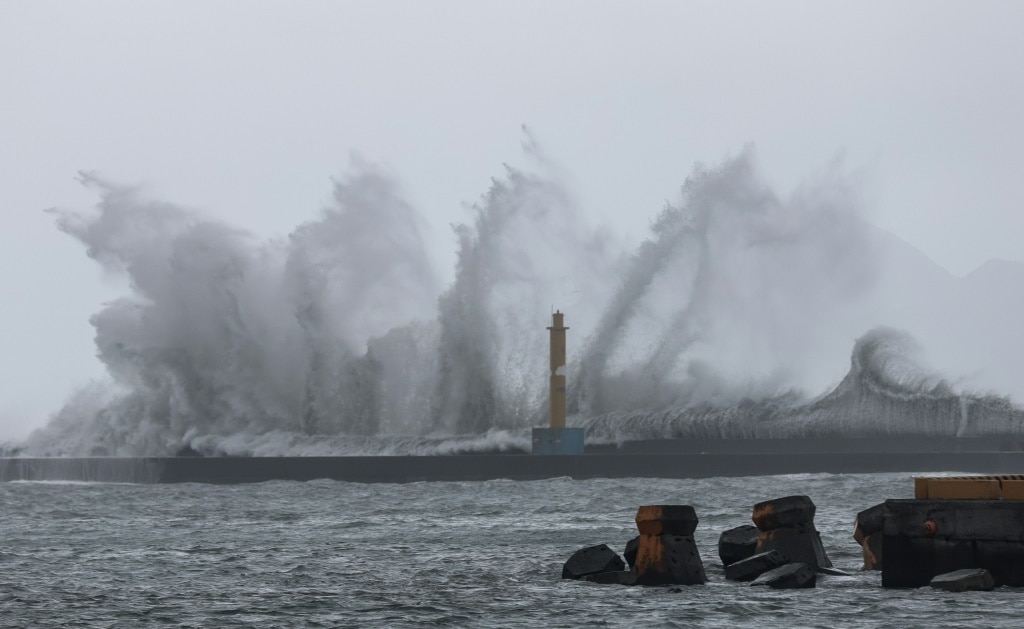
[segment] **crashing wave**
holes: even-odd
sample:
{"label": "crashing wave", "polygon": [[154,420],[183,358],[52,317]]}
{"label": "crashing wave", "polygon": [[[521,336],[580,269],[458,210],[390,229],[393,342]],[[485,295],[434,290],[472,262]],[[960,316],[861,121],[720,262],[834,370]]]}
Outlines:
{"label": "crashing wave", "polygon": [[919,349],[909,333],[886,328],[876,328],[856,341],[848,374],[831,392],[809,402],[794,392],[761,400],[746,399],[726,407],[705,404],[654,411],[615,412],[581,421],[589,437],[597,441],[619,442],[640,439],[673,438],[752,438],[863,437],[887,435],[931,435],[965,437],[1018,434],[1024,430],[1024,411],[1014,405],[1008,397],[955,392],[949,383],[924,369],[913,360]]}
{"label": "crashing wave", "polygon": [[878,329],[857,341],[850,374],[829,394],[810,401],[799,390],[821,391],[835,381],[850,339],[886,319],[871,299],[880,276],[892,277],[872,228],[858,216],[856,194],[835,172],[782,198],[760,180],[750,150],[711,168],[696,167],[676,203],[667,205],[652,224],[649,237],[631,255],[616,247],[608,230],[587,226],[573,199],[551,174],[508,168],[473,209],[472,220],[455,227],[457,262],[452,283],[443,291],[420,231],[423,220],[392,179],[364,163],[335,183],[333,200],[318,216],[283,238],[261,242],[239,230],[86,174],[82,180],[101,197],[92,213],[58,212],[58,226],[83,244],[92,260],[128,279],[130,293],[93,315],[97,352],[110,378],[80,390],[17,450],[30,455],[104,455],[406,454],[525,449],[530,427],[546,423],[548,321],[552,304],[567,312],[575,351],[569,363],[569,413],[597,439],[898,434],[985,434],[1020,430],[1020,412],[1007,399],[959,393],[915,365],[909,336]]}

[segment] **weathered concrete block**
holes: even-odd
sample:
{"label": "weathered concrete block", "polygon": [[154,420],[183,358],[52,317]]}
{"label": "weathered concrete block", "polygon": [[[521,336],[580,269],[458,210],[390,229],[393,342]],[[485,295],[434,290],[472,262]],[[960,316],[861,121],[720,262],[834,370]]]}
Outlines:
{"label": "weathered concrete block", "polygon": [[759,530],[763,531],[786,527],[798,526],[812,523],[816,510],[814,503],[808,496],[789,496],[759,503],[754,506],[752,520]]}
{"label": "weathered concrete block", "polygon": [[884,523],[884,502],[858,513],[855,519],[855,527],[853,537],[862,548],[864,570],[882,570],[882,543]]}
{"label": "weathered concrete block", "polygon": [[636,582],[640,585],[661,585],[672,584],[687,585],[704,584],[707,579],[693,536],[669,535],[641,535],[638,550],[635,567],[637,578]]}
{"label": "weathered concrete block", "polygon": [[631,586],[636,584],[637,579],[636,574],[633,570],[624,570],[626,571],[605,572],[592,574],[583,576],[580,580],[602,584],[610,584]]}
{"label": "weathered concrete block", "polygon": [[923,587],[938,575],[966,568],[984,568],[990,572],[996,586],[1024,587],[1024,502],[1003,500],[889,500],[885,504],[882,581],[883,587]]}
{"label": "weathered concrete block", "polygon": [[687,536],[693,534],[698,524],[698,518],[692,506],[686,505],[648,505],[639,507],[635,520],[639,531],[641,535],[670,535]]}
{"label": "weathered concrete block", "polygon": [[721,533],[718,544],[718,549],[723,565],[727,566],[731,564],[754,555],[758,539],[758,530],[756,526],[750,525],[745,525],[727,530]]}
{"label": "weathered concrete block", "polygon": [[833,567],[822,545],[819,532],[815,529],[813,523],[799,526],[779,528],[772,530],[761,530],[755,552],[762,553],[775,550],[793,562],[807,564],[815,569]]}
{"label": "weathered concrete block", "polygon": [[757,554],[724,567],[726,579],[740,581],[750,581],[770,570],[789,563],[788,559],[776,551],[772,550],[764,553]]}
{"label": "weathered concrete block", "polygon": [[639,545],[640,536],[637,536],[627,542],[623,555],[623,558],[630,567],[634,566],[636,562],[636,558]]}
{"label": "weathered concrete block", "polygon": [[858,513],[855,518],[855,522],[854,539],[859,543],[867,536],[883,530],[884,524],[884,503],[881,503]]}
{"label": "weathered concrete block", "polygon": [[860,543],[863,555],[863,570],[883,570],[883,544],[884,534],[881,532],[875,532],[865,537]]}
{"label": "weathered concrete block", "polygon": [[623,571],[625,567],[623,560],[605,544],[594,546],[586,547],[575,552],[564,564],[562,574],[562,579],[579,579],[583,576],[607,572]]}
{"label": "weathered concrete block", "polygon": [[995,588],[995,583],[990,571],[983,569],[963,569],[939,575],[933,578],[929,584],[932,588],[953,592],[976,591],[987,591]]}
{"label": "weathered concrete block", "polygon": [[790,563],[764,573],[752,582],[750,586],[766,586],[776,589],[791,589],[814,588],[816,584],[816,573],[814,569],[806,564],[800,563]]}
{"label": "weathered concrete block", "polygon": [[634,568],[637,575],[637,585],[652,585],[679,584],[686,585],[706,583],[706,575],[692,535],[699,521],[694,510],[690,505],[649,505],[639,507],[636,517],[636,522],[640,534]]}

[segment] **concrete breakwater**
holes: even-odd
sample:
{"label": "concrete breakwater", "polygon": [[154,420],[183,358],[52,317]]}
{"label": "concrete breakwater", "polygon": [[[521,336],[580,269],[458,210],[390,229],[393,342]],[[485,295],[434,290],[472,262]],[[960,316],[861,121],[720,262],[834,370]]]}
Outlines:
{"label": "concrete breakwater", "polygon": [[410,456],[295,457],[237,457],[43,458],[13,457],[0,459],[0,481],[77,481],[147,483],[245,483],[278,480],[304,481],[322,479],[367,483],[378,482],[397,483],[427,481],[530,480],[563,477],[578,479],[607,478],[698,478],[813,473],[937,472],[953,470],[972,473],[1003,474],[1024,470],[1024,452],[782,452],[658,454],[640,452],[627,454],[594,454],[555,456],[510,454]]}
{"label": "concrete breakwater", "polygon": [[[864,548],[864,570],[881,570],[881,586],[891,588],[931,587],[952,592],[993,589],[998,586],[1024,587],[1024,475],[915,478],[915,499],[892,499],[856,514],[853,537]],[[753,506],[753,527],[746,525],[722,531],[718,546],[726,580],[786,589],[815,587],[817,574],[851,576],[834,568],[814,525],[815,505],[807,495],[794,495],[761,502]],[[621,585],[702,585],[707,581],[701,557],[695,548],[694,535],[699,519],[691,505],[640,505],[635,519],[640,535],[627,543],[622,559],[605,544],[583,548],[572,554],[563,567],[562,578]]]}
{"label": "concrete breakwater", "polygon": [[[640,535],[627,544],[625,562],[606,545],[588,547],[575,552],[563,565],[562,578],[621,585],[702,585],[708,580],[693,537],[699,521],[694,508],[688,505],[648,505],[639,507],[635,519]],[[723,532],[719,544],[727,580],[780,589],[815,588],[817,573],[846,574],[833,569],[813,522],[816,507],[809,497],[800,494],[754,504],[752,518],[757,530],[756,542],[730,561],[724,558],[723,544],[732,531]],[[623,570],[627,562],[630,570]]]}

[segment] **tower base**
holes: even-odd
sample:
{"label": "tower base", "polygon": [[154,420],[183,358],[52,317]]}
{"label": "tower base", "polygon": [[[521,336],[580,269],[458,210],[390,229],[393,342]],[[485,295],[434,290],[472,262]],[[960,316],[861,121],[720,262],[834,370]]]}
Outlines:
{"label": "tower base", "polygon": [[532,432],[532,455],[580,455],[584,453],[584,428],[534,428]]}

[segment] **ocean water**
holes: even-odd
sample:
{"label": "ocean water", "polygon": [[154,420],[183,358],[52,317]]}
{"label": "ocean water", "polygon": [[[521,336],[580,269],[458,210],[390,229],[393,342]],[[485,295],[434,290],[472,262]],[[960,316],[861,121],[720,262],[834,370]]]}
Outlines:
{"label": "ocean water", "polygon": [[[854,513],[887,498],[912,497],[911,474],[812,475],[678,480],[627,479],[373,485],[323,481],[224,486],[201,485],[148,485],[16,482],[0,484],[0,627],[322,627],[345,626],[574,627],[582,626],[727,627],[1021,626],[1024,603],[1020,590],[1002,588],[986,593],[951,594],[929,590],[882,590],[878,572],[860,572],[860,549],[851,537]],[[749,522],[754,502],[793,494],[808,494],[818,506],[816,522],[834,565],[854,573],[848,577],[820,576],[816,590],[776,591],[726,581],[716,552],[720,531]],[[695,535],[710,582],[676,589],[605,586],[560,579],[561,566],[571,553],[585,545],[605,543],[620,551],[634,534],[636,506],[653,503],[691,503],[701,519]]]}

